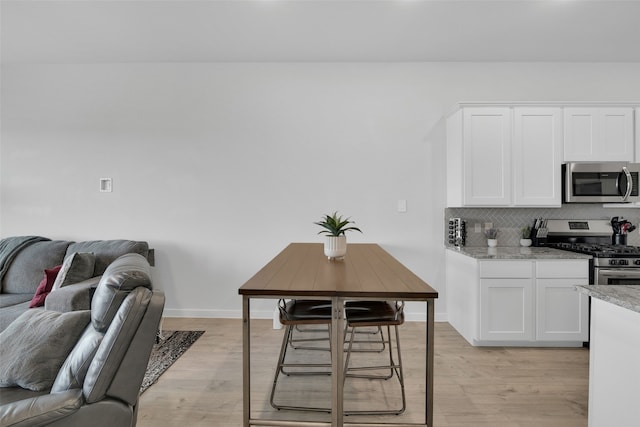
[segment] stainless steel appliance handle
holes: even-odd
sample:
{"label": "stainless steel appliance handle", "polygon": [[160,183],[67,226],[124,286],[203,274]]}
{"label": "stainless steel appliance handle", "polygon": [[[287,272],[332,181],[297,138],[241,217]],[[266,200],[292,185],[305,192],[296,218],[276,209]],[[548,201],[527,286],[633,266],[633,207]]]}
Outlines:
{"label": "stainless steel appliance handle", "polygon": [[623,173],[626,175],[627,181],[627,187],[625,195],[623,196],[623,200],[627,200],[631,193],[633,188],[633,183],[631,174],[627,168],[626,166],[622,168]]}
{"label": "stainless steel appliance handle", "polygon": [[606,271],[608,272],[602,273],[600,274],[607,277],[624,278],[640,278],[640,272],[629,272],[619,273],[617,272],[613,274],[609,274],[612,272],[610,271]]}

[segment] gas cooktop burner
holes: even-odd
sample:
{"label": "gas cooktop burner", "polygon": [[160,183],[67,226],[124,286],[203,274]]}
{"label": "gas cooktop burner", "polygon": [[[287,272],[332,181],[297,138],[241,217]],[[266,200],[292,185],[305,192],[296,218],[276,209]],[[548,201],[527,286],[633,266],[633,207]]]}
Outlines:
{"label": "gas cooktop burner", "polygon": [[584,243],[554,243],[549,246],[559,249],[571,251],[591,255],[595,257],[613,257],[617,258],[632,257],[640,257],[640,247],[632,246],[613,245]]}

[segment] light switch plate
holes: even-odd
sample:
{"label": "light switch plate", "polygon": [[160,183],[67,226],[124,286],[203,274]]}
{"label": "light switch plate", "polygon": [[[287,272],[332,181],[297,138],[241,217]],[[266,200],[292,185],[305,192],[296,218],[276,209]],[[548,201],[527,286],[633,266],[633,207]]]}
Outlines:
{"label": "light switch plate", "polygon": [[112,179],[110,178],[100,178],[100,192],[112,192],[113,189],[112,184]]}

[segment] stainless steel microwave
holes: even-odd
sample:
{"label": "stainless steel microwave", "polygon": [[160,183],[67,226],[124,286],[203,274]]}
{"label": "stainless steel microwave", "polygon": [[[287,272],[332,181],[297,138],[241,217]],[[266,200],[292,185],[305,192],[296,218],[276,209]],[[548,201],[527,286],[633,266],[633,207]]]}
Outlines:
{"label": "stainless steel microwave", "polygon": [[600,163],[568,163],[563,166],[563,198],[565,203],[623,203],[640,201],[639,186],[640,164],[621,162],[604,162]]}

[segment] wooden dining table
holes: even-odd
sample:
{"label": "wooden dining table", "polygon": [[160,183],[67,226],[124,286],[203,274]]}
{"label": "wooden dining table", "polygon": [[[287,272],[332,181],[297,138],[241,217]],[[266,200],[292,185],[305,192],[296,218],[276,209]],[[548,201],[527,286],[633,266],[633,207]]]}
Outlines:
{"label": "wooden dining table", "polygon": [[[319,243],[291,243],[244,284],[239,290],[243,303],[243,426],[330,426],[334,427],[347,426],[433,426],[434,309],[434,300],[439,296],[435,290],[377,244],[349,244],[346,256],[342,259],[328,259],[324,254],[323,245]],[[344,370],[343,361],[344,301],[353,300],[426,301],[426,335],[425,414],[424,423],[415,424],[399,423],[384,424],[350,423],[344,421],[343,398]],[[332,361],[331,422],[270,420],[251,418],[251,381],[250,302],[252,298],[283,299],[329,299],[332,305],[331,350]]]}

